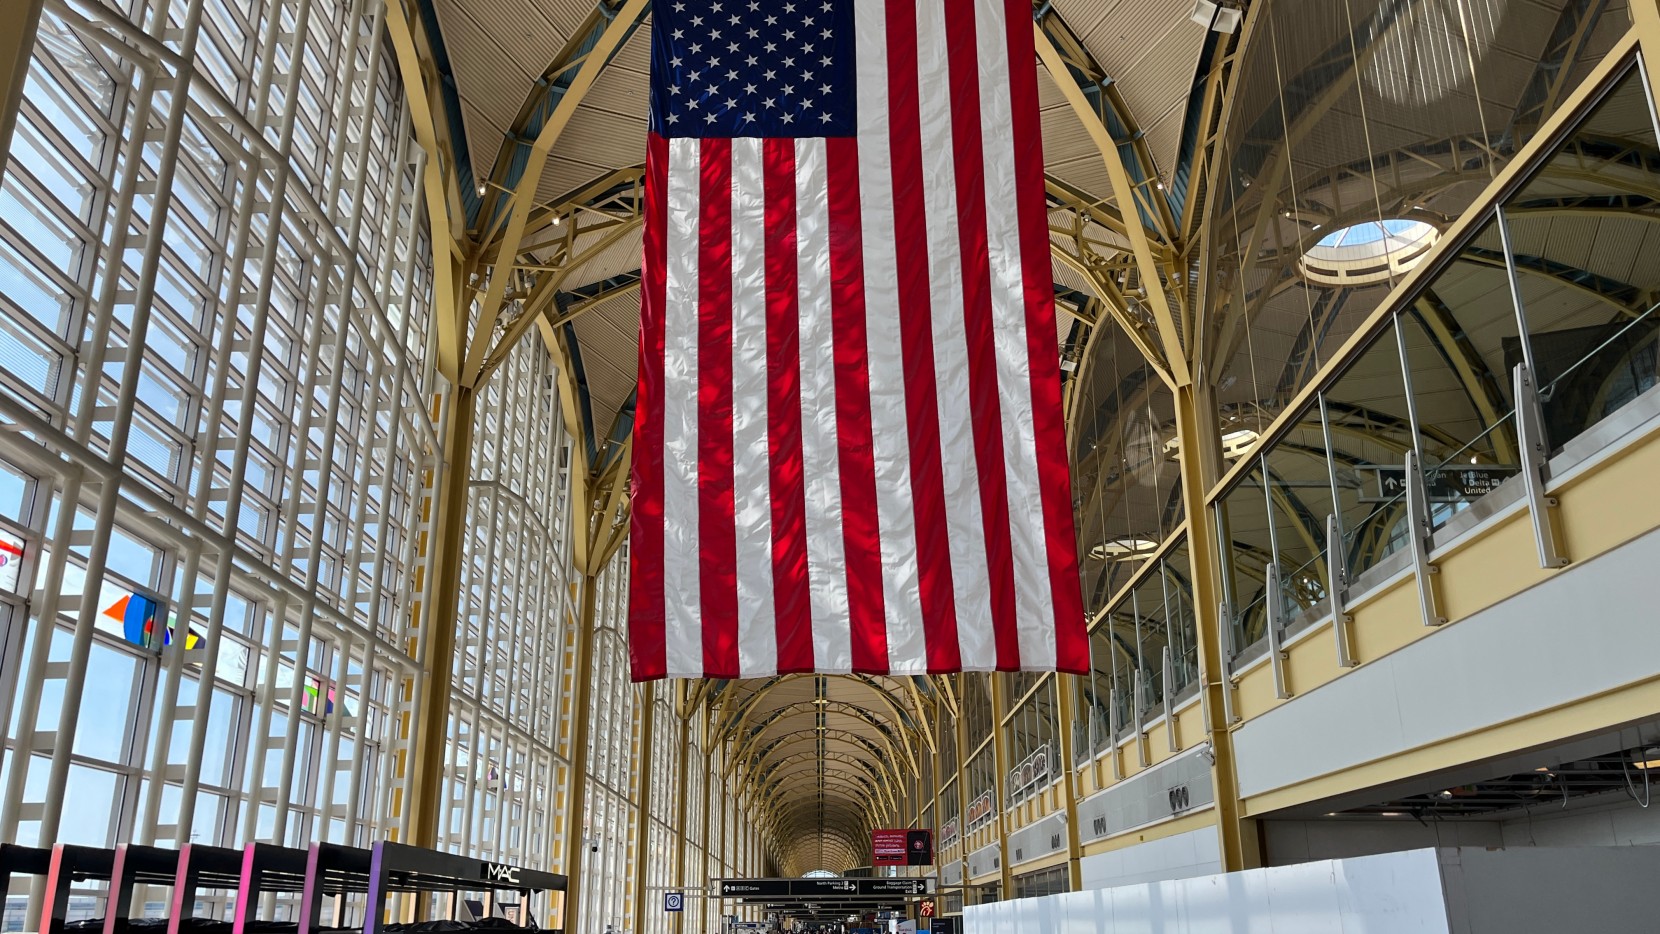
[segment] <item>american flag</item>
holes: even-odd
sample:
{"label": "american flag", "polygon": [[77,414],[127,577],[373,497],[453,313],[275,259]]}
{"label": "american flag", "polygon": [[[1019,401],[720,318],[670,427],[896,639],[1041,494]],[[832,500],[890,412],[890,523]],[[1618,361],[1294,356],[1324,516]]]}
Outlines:
{"label": "american flag", "polygon": [[654,10],[638,403],[633,452],[630,639],[633,677],[741,678],[805,671],[913,674],[976,670],[1089,670],[1062,417],[1030,0],[658,0]]}

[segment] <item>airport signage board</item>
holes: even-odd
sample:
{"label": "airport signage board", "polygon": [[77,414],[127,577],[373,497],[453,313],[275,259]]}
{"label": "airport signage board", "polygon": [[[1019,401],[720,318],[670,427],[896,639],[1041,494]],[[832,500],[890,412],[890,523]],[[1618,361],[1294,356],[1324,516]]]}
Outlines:
{"label": "airport signage board", "polygon": [[934,861],[933,837],[931,829],[879,829],[872,831],[873,865],[877,867],[916,866],[931,866]]}
{"label": "airport signage board", "polygon": [[825,878],[817,879],[718,879],[719,897],[773,901],[783,899],[819,899],[826,900],[880,897],[913,897],[928,894],[929,879],[919,878]]}

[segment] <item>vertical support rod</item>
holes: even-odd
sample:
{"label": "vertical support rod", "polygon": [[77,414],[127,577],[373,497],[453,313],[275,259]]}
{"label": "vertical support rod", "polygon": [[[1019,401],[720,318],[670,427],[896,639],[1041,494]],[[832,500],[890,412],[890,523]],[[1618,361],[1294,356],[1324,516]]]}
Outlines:
{"label": "vertical support rod", "polygon": [[408,842],[417,846],[436,848],[441,816],[443,773],[451,696],[455,632],[459,622],[460,584],[469,495],[469,482],[475,420],[475,396],[471,387],[455,386],[451,392],[443,442],[443,457],[434,504],[433,540],[430,549],[431,605],[421,632],[426,644],[419,649],[423,674],[411,748],[413,785],[409,803]]}
{"label": "vertical support rod", "polygon": [[1408,516],[1409,548],[1424,626],[1432,627],[1444,624],[1447,620],[1439,611],[1432,577],[1440,569],[1429,560],[1430,531],[1427,493],[1421,466],[1414,451],[1408,450],[1405,455],[1406,505]]}
{"label": "vertical support rod", "polygon": [[1162,651],[1161,685],[1162,689],[1168,752],[1174,753],[1179,751],[1179,740],[1177,732],[1177,721],[1174,700],[1175,692],[1173,688],[1175,679],[1172,653],[1170,645],[1166,644]]}
{"label": "vertical support rod", "polygon": [[1546,492],[1548,475],[1548,448],[1538,387],[1533,371],[1524,363],[1518,363],[1514,370],[1513,389],[1515,404],[1516,432],[1526,499],[1534,530],[1540,568],[1551,569],[1563,567],[1569,563],[1559,544],[1550,512],[1558,505],[1557,499]]}
{"label": "vertical support rod", "polygon": [[1265,608],[1267,639],[1269,647],[1269,660],[1277,698],[1283,700],[1291,696],[1285,664],[1287,654],[1283,646],[1283,593],[1279,561],[1269,562],[1266,571],[1266,585]]}
{"label": "vertical support rod", "polygon": [[4,177],[10,142],[22,99],[32,50],[44,0],[9,0],[0,6],[0,178]]}
{"label": "vertical support rod", "polygon": [[1219,474],[1220,456],[1214,423],[1214,401],[1203,381],[1177,388],[1175,409],[1178,433],[1178,451],[1184,511],[1192,523],[1188,538],[1201,686],[1208,699],[1202,708],[1209,712],[1205,726],[1213,755],[1212,775],[1215,791],[1215,809],[1223,867],[1226,872],[1257,867],[1261,861],[1255,822],[1242,815],[1234,764],[1232,735],[1227,717],[1232,708],[1228,684],[1226,620],[1220,612],[1225,603],[1220,587],[1222,568],[1217,529],[1202,528],[1215,514],[1206,503],[1206,492]]}
{"label": "vertical support rod", "polygon": [[1504,207],[1495,208],[1494,222],[1499,234],[1503,251],[1508,289],[1512,300],[1523,363],[1529,373],[1537,373],[1537,368],[1533,354],[1525,306],[1522,296],[1518,271],[1507,219]]}
{"label": "vertical support rod", "polygon": [[1352,618],[1346,608],[1348,577],[1341,527],[1336,514],[1330,514],[1327,520],[1327,562],[1328,594],[1333,620],[1333,630],[1339,668],[1353,667],[1356,663],[1352,652],[1349,628]]}
{"label": "vertical support rod", "polygon": [[646,865],[650,850],[648,839],[651,828],[652,780],[657,764],[653,761],[655,736],[656,703],[656,682],[645,682],[641,692],[642,700],[640,752],[635,764],[637,772],[637,806],[635,826],[636,868],[630,883],[633,887],[633,923],[636,930],[643,930],[647,899],[647,885],[649,878]]}

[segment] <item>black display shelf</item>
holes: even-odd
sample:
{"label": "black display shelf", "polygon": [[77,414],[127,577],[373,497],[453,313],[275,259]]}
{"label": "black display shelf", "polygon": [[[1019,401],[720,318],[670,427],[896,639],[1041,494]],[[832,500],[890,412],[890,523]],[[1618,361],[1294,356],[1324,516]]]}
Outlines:
{"label": "black display shelf", "polygon": [[295,934],[324,934],[322,911],[325,900],[355,894],[364,895],[362,934],[386,934],[385,912],[390,894],[449,894],[449,917],[456,918],[462,892],[484,893],[493,909],[497,892],[517,892],[523,927],[528,919],[530,895],[567,889],[566,876],[391,842],[381,842],[368,849],[332,844],[315,844],[306,850],[256,843],[239,850],[190,843],[180,850],[129,844],[109,849],[60,844],[49,850],[0,844],[0,886],[7,885],[13,874],[45,875],[47,881],[40,934],[64,934],[72,885],[87,881],[106,881],[109,888],[101,929],[104,934],[122,934],[137,884],[171,887],[166,934],[181,934],[193,916],[197,894],[205,889],[237,892],[231,934],[255,934],[260,901],[266,894],[295,893],[301,896]]}
{"label": "black display shelf", "polygon": [[255,921],[262,896],[268,893],[304,893],[310,856],[307,850],[262,843],[251,843],[240,853],[241,861],[236,908],[233,920],[233,934],[245,934]]}
{"label": "black display shelf", "polygon": [[489,893],[492,903],[496,892],[513,891],[520,895],[521,922],[528,920],[529,898],[532,893],[566,890],[567,878],[563,875],[511,866],[392,842],[380,842],[374,846],[363,934],[384,934],[383,918],[387,895],[394,892],[451,893],[452,918],[460,892],[473,891]]}
{"label": "black display shelf", "polygon": [[51,862],[51,850],[8,843],[0,845],[0,898],[9,892],[11,877],[15,875],[46,876],[49,870]]}
{"label": "black display shelf", "polygon": [[177,875],[179,852],[171,849],[133,844],[123,844],[111,849],[60,844],[53,847],[47,874],[46,892],[41,917],[41,934],[63,934],[71,887],[76,883],[89,880],[108,881],[109,889],[103,926],[104,934],[116,934],[121,923],[130,913],[134,886],[143,884],[173,887]]}
{"label": "black display shelf", "polygon": [[365,893],[363,934],[385,934],[387,898],[393,894],[450,894],[450,916],[454,918],[462,892],[494,893],[511,890],[520,894],[521,911],[528,912],[528,900],[531,893],[566,890],[567,877],[383,840],[370,850],[322,843],[311,848],[297,934],[318,934],[321,930],[321,909],[326,894]]}
{"label": "black display shelf", "polygon": [[203,890],[240,891],[245,853],[240,850],[195,844],[188,844],[180,849],[176,863],[176,874],[167,927],[167,934],[180,934],[183,923],[193,918],[197,892]]}

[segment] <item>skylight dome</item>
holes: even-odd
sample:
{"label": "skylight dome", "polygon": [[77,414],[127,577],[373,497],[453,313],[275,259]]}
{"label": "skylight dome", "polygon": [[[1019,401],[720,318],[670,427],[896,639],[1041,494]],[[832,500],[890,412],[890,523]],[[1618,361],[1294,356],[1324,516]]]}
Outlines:
{"label": "skylight dome", "polygon": [[1439,239],[1439,231],[1432,225],[1420,220],[1397,218],[1349,225],[1332,231],[1307,250],[1299,264],[1304,277],[1322,284],[1351,287],[1383,282],[1407,272],[1417,265]]}

